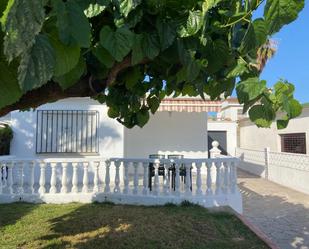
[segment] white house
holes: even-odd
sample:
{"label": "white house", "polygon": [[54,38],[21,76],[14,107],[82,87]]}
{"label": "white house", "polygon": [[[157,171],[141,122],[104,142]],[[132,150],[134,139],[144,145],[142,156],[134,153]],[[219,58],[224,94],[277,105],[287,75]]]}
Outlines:
{"label": "white house", "polygon": [[[232,111],[233,105],[229,108],[227,104],[220,101],[204,101],[198,98],[184,98],[164,99],[156,115],[151,116],[150,120],[142,129],[138,127],[129,130],[115,120],[108,117],[106,106],[88,98],[71,98],[44,105],[33,111],[20,112],[18,111],[12,112],[10,117],[14,135],[11,147],[11,154],[20,157],[39,158],[43,156],[79,156],[88,157],[95,156],[108,157],[147,158],[151,154],[180,154],[187,158],[208,157],[208,153],[212,140],[222,139],[223,154],[233,155],[236,146],[237,128],[236,121],[231,119],[215,120],[208,119],[207,112],[220,112],[224,103],[224,110]],[[209,140],[208,134],[214,139]]]}

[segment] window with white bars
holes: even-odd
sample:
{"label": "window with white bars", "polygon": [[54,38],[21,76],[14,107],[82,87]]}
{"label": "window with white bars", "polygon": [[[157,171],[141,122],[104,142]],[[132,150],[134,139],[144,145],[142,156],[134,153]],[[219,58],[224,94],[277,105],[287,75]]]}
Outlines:
{"label": "window with white bars", "polygon": [[38,110],[37,113],[36,140],[36,153],[98,153],[99,151],[98,137],[99,115],[98,111],[86,110]]}
{"label": "window with white bars", "polygon": [[289,134],[281,134],[281,152],[293,153],[306,154],[306,133],[293,133]]}

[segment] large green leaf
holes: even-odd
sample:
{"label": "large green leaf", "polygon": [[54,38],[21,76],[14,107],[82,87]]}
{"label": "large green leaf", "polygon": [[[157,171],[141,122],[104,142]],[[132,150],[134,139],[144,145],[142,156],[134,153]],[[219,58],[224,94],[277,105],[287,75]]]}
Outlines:
{"label": "large green leaf", "polygon": [[185,25],[181,26],[178,32],[181,37],[186,37],[194,35],[200,30],[203,24],[204,17],[202,12],[198,10],[196,11],[189,11],[189,13],[187,21]]}
{"label": "large green leaf", "polygon": [[304,0],[267,0],[264,11],[264,17],[266,21],[268,28],[269,35],[278,32],[283,26],[292,22],[298,17],[298,13],[303,9],[304,5]]}
{"label": "large green leaf", "polygon": [[241,43],[241,45],[239,49],[242,54],[245,54],[256,48],[256,39],[255,32],[253,24],[249,24],[249,25],[246,32],[244,37]]}
{"label": "large green leaf", "polygon": [[157,18],[156,27],[157,28],[160,40],[161,50],[165,50],[167,48],[173,43],[176,36],[176,29],[174,25],[170,22],[165,21]]}
{"label": "large green leaf", "polygon": [[266,43],[267,39],[267,28],[265,20],[261,18],[257,18],[259,19],[254,20],[253,24],[255,36],[255,42],[257,47],[259,47]]}
{"label": "large green leaf", "polygon": [[104,11],[106,7],[105,5],[101,5],[97,3],[91,3],[87,9],[83,11],[85,12],[83,13],[87,16],[85,17],[91,18],[96,16],[100,14]]}
{"label": "large green leaf", "polygon": [[111,55],[118,61],[122,61],[125,56],[131,51],[134,41],[134,33],[133,33],[128,29],[124,27],[120,28],[115,31],[114,31],[108,26],[104,26],[100,32],[100,43],[104,48],[108,50]]}
{"label": "large green leaf", "polygon": [[258,127],[270,127],[275,117],[275,114],[273,110],[264,105],[254,105],[249,111],[250,120],[255,123]]}
{"label": "large green leaf", "polygon": [[119,1],[120,3],[120,12],[126,17],[128,16],[130,12],[138,6],[142,1],[140,0],[121,0]]}
{"label": "large green leaf", "polygon": [[4,43],[4,52],[9,61],[15,58],[24,52],[28,49],[34,44],[36,35],[40,32],[44,21],[45,15],[43,5],[43,1],[31,0],[10,0],[4,13],[1,19],[2,28],[5,34]]}
{"label": "large green leaf", "polygon": [[240,103],[245,103],[253,100],[260,96],[266,89],[266,81],[260,81],[259,78],[248,78],[247,80],[241,81],[241,82],[237,84],[236,88],[238,99]]}
{"label": "large green leaf", "polygon": [[132,59],[131,61],[132,65],[136,65],[137,64],[144,59],[144,54],[142,48],[142,35],[138,34],[134,36],[136,37],[135,38],[134,43],[132,49]]}
{"label": "large green leaf", "polygon": [[114,65],[115,61],[115,60],[107,50],[100,45],[97,45],[93,50],[94,55],[98,58],[100,62],[104,64],[107,68],[111,68]]}
{"label": "large green leaf", "polygon": [[55,56],[53,48],[48,39],[46,35],[38,35],[36,38],[35,45],[22,55],[22,56],[18,70],[18,79],[20,87],[24,93],[26,92],[39,87],[47,83],[52,77],[54,73],[55,65]]}
{"label": "large green leaf", "polygon": [[154,59],[159,54],[160,50],[160,45],[158,36],[154,33],[149,33],[151,34],[147,34],[143,35],[141,42],[143,54],[150,59]]}
{"label": "large green leaf", "polygon": [[143,109],[139,111],[136,116],[137,118],[137,125],[142,128],[148,121],[150,117],[148,110]]}
{"label": "large green leaf", "polygon": [[[0,74],[0,90],[1,88],[0,108],[2,108],[8,105],[15,103],[22,95],[17,79],[17,64],[14,60],[12,63],[8,64],[5,57],[3,53],[3,47],[1,42],[0,44],[0,69],[1,67]],[[4,39],[3,38],[3,34],[0,30],[0,40]]]}
{"label": "large green leaf", "polygon": [[49,39],[54,49],[55,53],[56,64],[55,69],[54,76],[58,77],[67,73],[73,69],[77,64],[79,60],[80,54],[80,50],[79,46],[68,46],[64,44],[60,41],[54,36],[49,36]]}
{"label": "large green leaf", "polygon": [[69,45],[78,45],[82,47],[88,48],[90,46],[91,32],[90,25],[87,18],[84,13],[82,9],[78,4],[73,1],[61,2],[63,1],[53,1],[55,10],[57,15],[57,25],[60,39],[64,44]]}
{"label": "large green leaf", "polygon": [[54,79],[61,87],[64,90],[72,86],[78,82],[78,81],[84,73],[86,68],[86,66],[84,58],[81,56],[77,64],[72,70],[65,74],[58,77],[55,77]]}

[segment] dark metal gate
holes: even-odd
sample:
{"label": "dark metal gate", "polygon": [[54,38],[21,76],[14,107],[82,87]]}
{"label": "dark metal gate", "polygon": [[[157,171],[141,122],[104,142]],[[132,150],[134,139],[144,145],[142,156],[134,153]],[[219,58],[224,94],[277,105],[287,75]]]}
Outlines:
{"label": "dark metal gate", "polygon": [[98,153],[99,148],[98,141],[98,129],[99,115],[98,111],[86,110],[37,110],[36,143],[36,153]]}
{"label": "dark metal gate", "polygon": [[[227,136],[226,131],[208,131],[208,150],[209,152],[212,147],[212,142],[214,141],[218,141],[219,143],[219,147],[217,147],[221,150],[221,154],[226,155],[227,155]],[[210,153],[209,154],[210,156]]]}

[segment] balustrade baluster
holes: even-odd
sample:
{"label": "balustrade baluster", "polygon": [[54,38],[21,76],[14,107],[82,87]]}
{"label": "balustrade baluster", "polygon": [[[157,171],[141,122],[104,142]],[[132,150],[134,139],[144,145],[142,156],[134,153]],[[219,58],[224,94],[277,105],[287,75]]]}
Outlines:
{"label": "balustrade baluster", "polygon": [[213,194],[212,189],[212,178],[211,169],[213,164],[211,163],[213,162],[206,162],[207,174],[207,183],[206,181],[207,187],[206,193],[207,195],[211,195]]}
{"label": "balustrade baluster", "polygon": [[72,184],[72,188],[71,192],[74,193],[78,193],[78,163],[74,162],[72,164],[73,169]]}
{"label": "balustrade baluster", "polygon": [[30,161],[29,164],[30,175],[29,184],[29,188],[30,194],[33,194],[34,192],[34,169],[35,163],[34,161]]}
{"label": "balustrade baluster", "polygon": [[8,192],[9,194],[13,194],[13,174],[12,170],[13,164],[12,162],[7,162],[6,165],[7,168],[8,166],[8,173],[7,186]]}
{"label": "balustrade baluster", "polygon": [[105,162],[106,170],[105,181],[105,185],[104,192],[106,193],[110,193],[110,167],[111,163],[110,160],[106,160]]}
{"label": "balustrade baluster", "polygon": [[190,178],[191,172],[191,168],[192,164],[190,163],[186,163],[185,166],[186,174],[185,179],[186,177],[185,190],[186,195],[190,195],[192,194],[191,189],[191,176]]}
{"label": "balustrade baluster", "polygon": [[124,173],[123,178],[124,186],[123,193],[125,194],[129,194],[129,176],[128,171],[130,166],[131,168],[132,162],[123,162],[124,169]]}
{"label": "balustrade baluster", "polygon": [[175,190],[174,194],[178,196],[179,194],[180,196],[180,168],[181,164],[177,163],[175,163]]}
{"label": "balustrade baluster", "polygon": [[20,161],[21,162],[16,163],[18,171],[19,179],[18,183],[18,187],[17,191],[19,194],[23,194],[24,193],[23,184],[23,170],[24,162]]}
{"label": "balustrade baluster", "polygon": [[216,192],[215,190],[216,195],[222,194],[221,193],[221,162],[215,162],[216,172]]}
{"label": "balustrade baluster", "polygon": [[55,194],[57,192],[56,185],[56,169],[57,163],[50,163],[51,169],[51,176],[50,185],[51,183],[50,191],[48,191],[52,194]]}
{"label": "balustrade baluster", "polygon": [[61,163],[62,169],[62,173],[61,186],[62,184],[61,189],[61,193],[67,193],[68,191],[67,183],[68,185],[67,176],[67,168],[68,164],[67,162],[63,162]]}
{"label": "balustrade baluster", "polygon": [[147,163],[143,163],[144,172],[143,179],[143,195],[148,195],[149,191],[148,187],[149,183],[148,181],[149,177],[148,175],[149,173],[149,164]]}
{"label": "balustrade baluster", "polygon": [[39,191],[38,189],[39,194],[44,194],[46,193],[45,182],[45,178],[46,164],[43,162],[42,162],[38,165],[40,165],[40,173],[39,186],[40,184]]}
{"label": "balustrade baluster", "polygon": [[164,166],[164,192],[165,195],[169,195],[170,191],[170,180],[169,169],[170,165],[169,163],[165,163]]}
{"label": "balustrade baluster", "polygon": [[94,168],[94,177],[93,182],[94,180],[93,192],[98,192],[99,190],[99,173],[100,161],[96,162],[91,161],[90,164],[91,168]]}
{"label": "balustrade baluster", "polygon": [[225,162],[223,163],[224,169],[224,193],[228,193],[229,189],[229,182],[228,180],[229,176],[228,178],[229,174],[229,162]]}
{"label": "balustrade baluster", "polygon": [[158,195],[159,193],[159,169],[160,163],[154,163],[155,176],[154,181],[154,186],[153,190],[154,189],[153,193],[154,195]]}
{"label": "balustrade baluster", "polygon": [[202,163],[200,162],[196,162],[198,163],[195,163],[197,170],[196,187],[197,185],[196,194],[197,195],[201,195],[202,193],[202,186],[201,171]]}
{"label": "balustrade baluster", "polygon": [[120,193],[120,178],[119,171],[121,163],[121,161],[115,161],[114,163],[116,171],[115,178],[115,182],[114,193]]}
{"label": "balustrade baluster", "polygon": [[139,163],[134,162],[133,164],[134,166],[134,180],[133,182],[134,186],[133,190],[133,194],[136,194],[134,195],[138,194],[138,166],[141,164]]}
{"label": "balustrade baluster", "polygon": [[82,191],[83,193],[87,193],[89,189],[88,188],[88,182],[89,184],[88,176],[88,172],[89,162],[83,162],[83,184]]}

